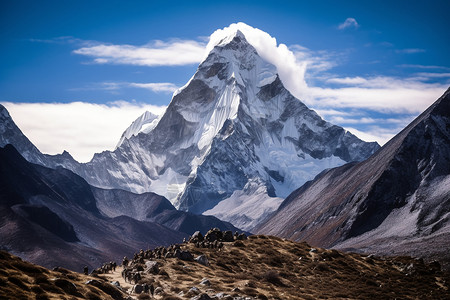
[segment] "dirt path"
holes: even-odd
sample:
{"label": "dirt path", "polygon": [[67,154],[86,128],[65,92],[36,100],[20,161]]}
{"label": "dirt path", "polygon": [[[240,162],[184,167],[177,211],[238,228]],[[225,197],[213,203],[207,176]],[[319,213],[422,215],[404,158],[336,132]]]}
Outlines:
{"label": "dirt path", "polygon": [[126,283],[124,279],[121,275],[121,273],[123,269],[123,267],[119,266],[117,268],[116,266],[116,271],[114,271],[111,273],[105,275],[105,277],[109,279],[111,282],[116,281],[118,281],[119,282],[121,287],[127,290],[127,292],[132,298],[137,299],[136,296],[137,295],[131,294],[131,292],[133,285],[127,282]]}

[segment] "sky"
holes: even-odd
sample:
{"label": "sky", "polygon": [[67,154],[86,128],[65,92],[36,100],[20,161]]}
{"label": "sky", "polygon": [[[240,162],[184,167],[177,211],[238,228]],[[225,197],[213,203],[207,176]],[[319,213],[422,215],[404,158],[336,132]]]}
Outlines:
{"label": "sky", "polygon": [[275,64],[283,82],[293,94],[328,121],[346,128],[364,140],[376,141],[382,145],[437,99],[450,86],[450,36],[449,1],[223,1],[26,1],[2,0],[0,4],[0,103],[6,107],[19,127],[42,152],[54,154],[67,150],[79,161],[88,161],[94,153],[114,149],[123,131],[146,109],[160,115],[169,103],[173,92],[189,80],[206,54],[210,37],[234,23],[244,22],[261,42],[256,50]]}

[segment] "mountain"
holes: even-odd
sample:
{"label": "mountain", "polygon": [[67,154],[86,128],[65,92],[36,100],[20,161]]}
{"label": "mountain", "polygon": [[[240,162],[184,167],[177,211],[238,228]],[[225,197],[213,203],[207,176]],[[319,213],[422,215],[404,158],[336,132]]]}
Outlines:
{"label": "mountain", "polygon": [[204,235],[210,228],[218,228],[222,230],[229,230],[233,232],[241,231],[230,223],[222,221],[213,216],[196,215],[192,213],[177,210],[166,198],[150,192],[147,193],[137,194],[123,190],[115,189],[104,189],[91,187],[94,196],[99,210],[105,215],[112,218],[120,216],[127,216],[140,221],[148,221],[163,225],[171,229],[190,235],[196,231],[201,231]]}
{"label": "mountain", "polygon": [[138,134],[141,132],[147,133],[151,131],[156,125],[158,120],[158,116],[148,111],[146,111],[134,121],[132,123],[123,133],[116,147],[116,148],[120,146],[124,141],[125,139],[129,139],[129,138]]}
{"label": "mountain", "polygon": [[450,89],[431,106],[369,159],[359,163],[352,163],[323,172],[314,179],[292,193],[281,205],[277,212],[266,222],[255,230],[260,233],[272,234],[295,240],[305,240],[319,246],[386,254],[404,254],[439,259],[449,266],[450,220]]}
{"label": "mountain", "polygon": [[41,153],[35,145],[28,139],[14,122],[6,108],[0,104],[0,147],[4,147],[9,144],[13,145],[16,149],[27,161],[52,168],[63,166],[70,169],[76,169],[80,165],[66,150],[62,154],[50,155]]}
{"label": "mountain", "polygon": [[5,147],[0,149],[0,247],[26,259],[49,267],[60,266],[81,271],[82,265],[97,266],[106,261],[117,260],[126,255],[130,255],[137,249],[172,244],[187,235],[152,222],[139,221],[127,216],[105,217],[98,208],[90,186],[83,178],[63,168],[51,169],[27,162],[10,144]]}
{"label": "mountain", "polygon": [[191,79],[185,86],[174,93],[172,100],[164,114],[151,125],[152,129],[141,131],[141,120],[134,123],[114,151],[107,151],[94,155],[93,160],[85,164],[63,163],[65,167],[85,178],[91,185],[103,188],[127,190],[136,193],[152,192],[167,198],[176,208],[194,213],[211,214],[228,221],[243,229],[249,230],[277,208],[286,196],[303,183],[311,179],[324,169],[367,158],[379,148],[378,143],[366,143],[342,128],[327,122],[292,95],[283,85],[275,66],[263,60],[241,31],[237,30],[216,44]]}

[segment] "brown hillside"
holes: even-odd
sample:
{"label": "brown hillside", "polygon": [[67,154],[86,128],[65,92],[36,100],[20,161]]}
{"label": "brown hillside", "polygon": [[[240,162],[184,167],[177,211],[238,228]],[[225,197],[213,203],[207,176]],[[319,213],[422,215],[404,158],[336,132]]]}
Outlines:
{"label": "brown hillside", "polygon": [[[407,257],[374,257],[317,248],[315,249],[305,243],[299,243],[268,236],[252,236],[246,240],[224,243],[222,248],[202,248],[192,243],[181,244],[181,251],[189,251],[195,258],[200,255],[205,255],[210,263],[207,267],[196,261],[182,260],[178,258],[154,258],[132,263],[132,268],[139,270],[142,277],[140,284],[146,283],[156,288],[154,299],[323,299],[450,299],[450,273],[441,271],[438,264],[424,264],[423,261]],[[86,280],[95,278],[71,272],[54,272],[25,262],[1,251],[0,291],[0,299],[46,299],[45,294],[50,299],[99,299],[112,299],[99,288],[85,284]],[[104,290],[111,292],[108,288],[119,291],[101,278],[118,280],[122,268],[118,268],[115,273],[97,276],[96,280],[102,284]],[[71,281],[76,285],[76,293],[69,294],[56,284],[55,278]],[[131,294],[131,285],[121,282],[122,288],[135,299],[150,299],[150,294]],[[151,260],[158,262],[158,270],[148,271],[145,263]]]}

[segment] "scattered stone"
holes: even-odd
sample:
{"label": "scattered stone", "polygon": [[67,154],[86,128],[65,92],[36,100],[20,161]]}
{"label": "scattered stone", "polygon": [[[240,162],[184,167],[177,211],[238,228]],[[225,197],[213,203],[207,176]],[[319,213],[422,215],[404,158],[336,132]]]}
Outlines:
{"label": "scattered stone", "polygon": [[315,248],[311,248],[309,252],[313,253],[317,253],[319,251]]}
{"label": "scattered stone", "polygon": [[234,239],[232,231],[225,231],[223,234],[223,236],[222,241],[225,242],[233,242],[234,240]]}
{"label": "scattered stone", "polygon": [[185,251],[181,251],[180,255],[180,259],[186,261],[193,261],[194,259],[193,255],[188,251],[186,249]]}
{"label": "scattered stone", "polygon": [[119,288],[120,288],[120,283],[118,281],[114,281],[112,282],[111,283],[111,284]]}
{"label": "scattered stone", "polygon": [[163,294],[164,292],[163,288],[162,287],[158,287],[154,290],[154,294],[156,295]]}
{"label": "scattered stone", "polygon": [[190,299],[193,300],[208,300],[213,299],[207,295],[209,294],[204,293],[203,294],[196,296]]}
{"label": "scattered stone", "polygon": [[87,285],[92,285],[97,286],[95,285],[100,285],[100,282],[98,280],[92,279],[93,280],[88,280],[88,281],[84,283]]}
{"label": "scattered stone", "polygon": [[133,286],[132,292],[137,293],[135,294],[140,294],[144,291],[144,287],[140,284],[137,284]]}
{"label": "scattered stone", "polygon": [[211,283],[207,278],[203,278],[201,282],[199,283],[206,286],[210,286],[211,284]]}
{"label": "scattered stone", "polygon": [[196,231],[191,237],[189,240],[190,243],[194,243],[203,241],[204,239],[204,238],[200,231]]}
{"label": "scattered stone", "polygon": [[207,255],[201,255],[196,258],[195,257],[195,261],[205,266],[209,266],[209,261],[207,257],[205,256]]}
{"label": "scattered stone", "polygon": [[217,240],[222,240],[223,234],[218,228],[213,228],[208,231],[205,236],[205,240],[209,241],[210,242],[214,242]]}
{"label": "scattered stone", "polygon": [[145,273],[150,274],[158,274],[159,272],[160,263],[156,261],[148,261],[145,263],[145,267],[146,265]]}
{"label": "scattered stone", "polygon": [[202,292],[196,287],[192,287],[189,291],[189,293],[192,293],[196,295],[200,294]]}

